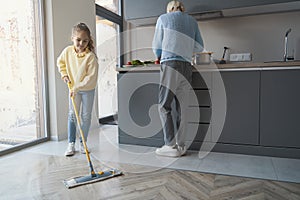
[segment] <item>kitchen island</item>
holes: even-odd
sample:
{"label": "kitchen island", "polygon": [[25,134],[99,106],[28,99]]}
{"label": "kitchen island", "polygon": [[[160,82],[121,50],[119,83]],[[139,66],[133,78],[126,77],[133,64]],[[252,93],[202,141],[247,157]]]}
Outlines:
{"label": "kitchen island", "polygon": [[[299,124],[300,114],[300,62],[269,62],[267,63],[234,63],[220,65],[216,64],[194,66],[193,80],[191,93],[197,97],[197,101],[190,102],[187,130],[188,134],[187,142],[190,150],[210,151],[259,155],[300,158],[300,128]],[[118,68],[118,109],[119,143],[126,144],[144,145],[157,147],[163,145],[163,136],[157,108],[158,99],[159,65],[147,65],[149,66]]]}

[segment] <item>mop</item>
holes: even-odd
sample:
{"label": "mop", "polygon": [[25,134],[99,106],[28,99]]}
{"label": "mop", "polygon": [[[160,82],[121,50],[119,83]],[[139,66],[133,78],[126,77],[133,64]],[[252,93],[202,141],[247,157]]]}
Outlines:
{"label": "mop", "polygon": [[[74,110],[76,117],[81,137],[85,152],[86,156],[90,169],[90,175],[74,177],[67,179],[66,178],[63,182],[64,184],[68,189],[82,185],[88,184],[100,181],[111,178],[117,176],[122,175],[121,171],[117,169],[111,169],[103,171],[97,172],[95,172],[94,168],[91,161],[89,152],[87,148],[87,146],[81,126],[80,120],[74,99],[74,96],[72,96],[71,99]],[[69,91],[70,89],[70,83],[69,81],[68,85]]]}

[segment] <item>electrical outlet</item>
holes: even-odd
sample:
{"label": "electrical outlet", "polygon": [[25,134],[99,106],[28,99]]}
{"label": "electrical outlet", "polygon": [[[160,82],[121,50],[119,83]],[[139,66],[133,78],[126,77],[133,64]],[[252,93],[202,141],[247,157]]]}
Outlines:
{"label": "electrical outlet", "polygon": [[239,53],[237,54],[230,54],[230,61],[236,62],[245,61],[250,61],[252,60],[252,56],[251,53]]}

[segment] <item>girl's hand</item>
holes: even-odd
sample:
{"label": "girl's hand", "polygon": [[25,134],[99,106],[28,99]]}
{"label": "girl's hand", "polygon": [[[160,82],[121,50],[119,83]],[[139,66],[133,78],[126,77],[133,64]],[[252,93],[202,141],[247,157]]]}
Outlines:
{"label": "girl's hand", "polygon": [[75,97],[75,92],[74,91],[70,91],[70,95],[71,99],[73,97]]}
{"label": "girl's hand", "polygon": [[63,79],[63,80],[65,83],[69,83],[70,81],[68,76],[64,76]]}

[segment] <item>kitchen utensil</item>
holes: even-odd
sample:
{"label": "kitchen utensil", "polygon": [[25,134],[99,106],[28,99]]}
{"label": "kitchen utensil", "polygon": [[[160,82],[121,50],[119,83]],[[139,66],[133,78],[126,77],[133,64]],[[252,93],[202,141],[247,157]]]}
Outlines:
{"label": "kitchen utensil", "polygon": [[195,53],[193,57],[193,64],[195,65],[208,64],[210,63],[212,58],[212,53],[214,52],[197,52],[199,53]]}
{"label": "kitchen utensil", "polygon": [[219,63],[220,64],[226,64],[225,57],[225,56],[227,49],[230,49],[228,47],[224,47],[223,55]]}

